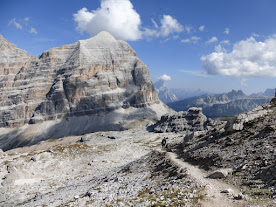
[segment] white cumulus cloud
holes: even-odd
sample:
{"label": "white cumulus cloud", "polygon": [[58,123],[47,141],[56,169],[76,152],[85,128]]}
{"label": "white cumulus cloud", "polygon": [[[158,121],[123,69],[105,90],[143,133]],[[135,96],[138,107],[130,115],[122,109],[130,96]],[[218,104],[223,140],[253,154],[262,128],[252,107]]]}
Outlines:
{"label": "white cumulus cloud", "polygon": [[81,32],[85,32],[92,36],[93,36],[102,31],[107,31],[113,34],[117,38],[123,40],[139,40],[142,36],[140,28],[141,24],[140,16],[134,9],[132,3],[128,0],[101,0],[101,7],[96,10],[89,12],[87,8],[83,8],[73,15],[74,16],[74,20],[77,24],[77,31]]}
{"label": "white cumulus cloud", "polygon": [[145,28],[143,35],[146,37],[168,37],[169,35],[182,32],[184,29],[184,28],[176,19],[169,15],[163,15],[162,19],[160,21],[161,26],[159,27],[155,21],[154,20],[152,21],[154,25],[155,29],[153,29]]}
{"label": "white cumulus cloud", "polygon": [[199,31],[203,32],[205,29],[205,27],[206,26],[202,25],[199,27]]}
{"label": "white cumulus cloud", "polygon": [[160,20],[159,24],[152,18],[153,28],[142,28],[142,24],[140,16],[134,9],[132,3],[128,0],[101,0],[101,7],[95,10],[89,12],[87,8],[81,8],[77,13],[73,14],[74,20],[77,24],[76,30],[82,33],[87,33],[91,36],[95,35],[102,31],[107,31],[111,33],[117,39],[134,41],[142,38],[161,37],[168,37],[169,35],[179,33],[185,30],[188,32],[192,29],[191,28],[182,26],[176,19],[169,15],[164,15]]}
{"label": "white cumulus cloud", "polygon": [[218,38],[214,36],[205,42],[207,43],[205,44],[210,44],[218,41]]}
{"label": "white cumulus cloud", "polygon": [[172,16],[168,15],[163,15],[163,18],[161,20],[161,27],[160,34],[165,37],[171,34],[172,33],[178,33],[183,31],[184,29],[182,25],[175,19]]}
{"label": "white cumulus cloud", "polygon": [[214,52],[208,55],[200,57],[203,64],[203,66],[209,74],[240,77],[276,77],[276,34],[270,37],[269,37],[263,41],[258,41],[253,37],[238,42],[234,44],[232,51],[228,53],[222,50],[220,51]]}
{"label": "white cumulus cloud", "polygon": [[13,25],[18,29],[22,29],[23,28],[22,25],[17,22],[15,18],[11,20],[10,21],[8,25]]}
{"label": "white cumulus cloud", "polygon": [[165,74],[161,75],[163,76],[158,77],[159,80],[167,81],[171,80],[171,77]]}

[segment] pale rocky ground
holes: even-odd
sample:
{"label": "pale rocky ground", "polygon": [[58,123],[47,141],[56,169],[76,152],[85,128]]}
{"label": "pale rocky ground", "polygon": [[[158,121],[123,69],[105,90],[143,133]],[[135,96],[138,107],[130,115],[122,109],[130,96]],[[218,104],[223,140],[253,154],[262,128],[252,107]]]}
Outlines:
{"label": "pale rocky ground", "polygon": [[[186,163],[182,161],[172,152],[161,151],[161,140],[166,136],[169,140],[178,142],[183,139],[182,135],[171,133],[148,133],[144,127],[140,126],[130,130],[119,132],[100,132],[78,136],[67,137],[56,140],[44,141],[32,146],[14,149],[1,154],[0,163],[1,192],[0,201],[0,206],[109,206],[217,206],[237,206],[246,206],[246,201],[233,199],[240,191],[236,188],[221,181],[204,178],[208,173]],[[229,193],[223,194],[219,192],[230,188]]]}

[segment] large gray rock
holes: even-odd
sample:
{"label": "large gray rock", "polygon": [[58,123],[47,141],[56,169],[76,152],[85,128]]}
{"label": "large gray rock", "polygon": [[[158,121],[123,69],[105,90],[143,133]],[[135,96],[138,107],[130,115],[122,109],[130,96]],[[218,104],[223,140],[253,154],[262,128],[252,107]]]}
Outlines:
{"label": "large gray rock", "polygon": [[208,178],[215,179],[219,179],[227,177],[229,171],[230,173],[231,169],[219,169],[221,170],[217,170],[213,172],[212,171],[209,175],[205,176]]}
{"label": "large gray rock", "polygon": [[[40,124],[46,121],[65,120],[58,129],[54,127],[55,134],[66,135],[103,130],[119,130],[123,127],[121,123],[115,124],[116,120],[139,119],[157,119],[169,111],[160,101],[152,83],[147,66],[138,58],[135,51],[124,41],[116,40],[110,33],[102,32],[88,40],[81,40],[71,44],[48,50],[38,57],[28,56],[26,52],[17,48],[0,36],[0,89],[0,127],[20,127],[26,124]],[[35,141],[34,134],[24,135],[24,138],[19,138],[26,129],[21,128],[14,131],[2,132],[0,138],[0,148],[9,149],[20,139],[17,145],[28,144],[26,137],[30,140]],[[6,138],[12,139],[12,146],[3,146]],[[76,121],[73,117],[84,117],[89,116],[91,117]],[[112,117],[105,118],[110,112],[114,112]],[[43,135],[44,139],[49,136],[46,132]],[[55,124],[48,124],[44,130]],[[73,133],[66,133],[65,127]],[[37,129],[33,129],[29,132],[33,133]]]}
{"label": "large gray rock", "polygon": [[207,120],[206,116],[202,113],[202,109],[200,108],[192,107],[187,111],[183,111],[175,113],[172,116],[171,114],[162,116],[160,121],[156,123],[154,127],[154,131],[162,133],[167,132],[190,132],[201,131],[205,130],[205,124]]}
{"label": "large gray rock", "polygon": [[238,131],[243,129],[244,128],[244,124],[249,122],[253,120],[258,118],[263,117],[272,112],[272,110],[270,108],[270,104],[267,104],[263,106],[259,106],[254,109],[253,110],[246,113],[240,114],[238,115],[236,120],[234,124],[233,125],[233,129]]}

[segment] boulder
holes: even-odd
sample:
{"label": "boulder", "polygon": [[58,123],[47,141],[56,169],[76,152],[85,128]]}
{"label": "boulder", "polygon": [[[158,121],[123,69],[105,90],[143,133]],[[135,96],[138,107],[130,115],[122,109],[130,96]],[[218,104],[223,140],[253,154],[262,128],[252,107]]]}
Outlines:
{"label": "boulder", "polygon": [[227,177],[228,173],[232,170],[230,169],[219,169],[221,170],[217,170],[212,172],[206,176],[206,178],[215,179],[219,179]]}
{"label": "boulder", "polygon": [[6,157],[7,155],[5,152],[4,153],[2,149],[0,149],[0,158]]}
{"label": "boulder", "polygon": [[154,125],[154,131],[157,132],[161,133],[168,132],[184,132],[188,133],[189,132],[204,131],[207,118],[202,112],[201,108],[192,107],[187,111],[182,111],[171,114],[168,114],[161,117],[161,120]]}

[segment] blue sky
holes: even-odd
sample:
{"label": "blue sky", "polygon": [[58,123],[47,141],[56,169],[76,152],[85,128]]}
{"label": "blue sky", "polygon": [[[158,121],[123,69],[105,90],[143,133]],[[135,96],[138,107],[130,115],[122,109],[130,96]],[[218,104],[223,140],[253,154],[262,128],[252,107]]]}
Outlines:
{"label": "blue sky", "polygon": [[169,0],[69,0],[0,0],[0,33],[9,41],[33,55],[38,56],[44,51],[50,48],[72,43],[80,39],[87,39],[102,30],[109,30],[116,38],[126,40],[133,48],[149,68],[153,81],[155,81],[164,74],[170,76],[168,84],[171,88],[185,88],[206,90],[212,92],[225,92],[235,89],[241,89],[247,93],[257,92],[276,87],[276,11],[276,1],[270,0]]}

